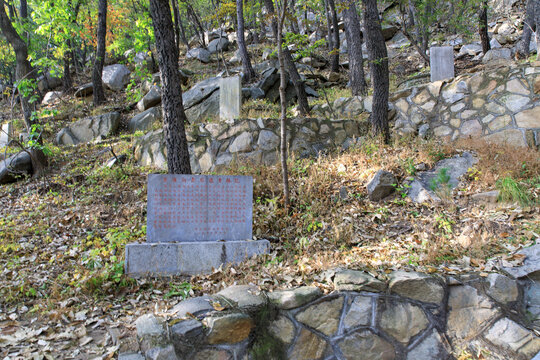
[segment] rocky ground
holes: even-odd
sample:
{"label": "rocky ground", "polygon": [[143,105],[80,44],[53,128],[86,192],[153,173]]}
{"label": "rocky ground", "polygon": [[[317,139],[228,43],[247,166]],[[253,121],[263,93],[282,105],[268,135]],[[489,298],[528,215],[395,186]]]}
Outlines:
{"label": "rocky ground", "polygon": [[[26,179],[0,188],[0,359],[54,358],[71,359],[109,359],[132,348],[136,319],[145,314],[167,314],[184,298],[215,293],[231,285],[246,284],[268,291],[308,285],[325,295],[339,289],[330,273],[339,268],[365,271],[385,284],[396,270],[410,270],[447,277],[470,276],[482,279],[522,266],[526,258],[517,252],[538,242],[540,231],[538,200],[540,193],[540,160],[537,150],[466,141],[450,144],[433,139],[424,140],[415,136],[395,136],[390,146],[368,138],[346,149],[337,149],[317,158],[290,158],[292,209],[288,214],[282,208],[279,167],[271,165],[245,166],[234,162],[220,171],[254,176],[254,236],[272,241],[271,254],[233,266],[225,266],[208,275],[185,278],[131,280],[123,275],[124,244],[146,239],[146,175],[160,170],[138,164],[133,151],[143,132],[160,128],[160,112],[154,107],[159,101],[156,76],[135,80],[135,90],[125,91],[128,67],[113,64],[107,79],[109,104],[95,109],[91,104],[88,74],[78,74],[78,91],[75,95],[48,94],[42,119],[46,143],[52,153],[47,175],[40,179]],[[217,110],[213,76],[225,69],[201,49],[181,59],[186,90],[206,89],[202,98],[199,91],[191,92],[188,115],[196,128]],[[483,64],[478,46],[464,39],[446,39],[456,43],[457,75],[492,69],[497,58],[508,62],[519,34],[514,13],[496,18],[490,26],[494,40],[509,50],[495,50]],[[245,90],[244,113],[252,119],[277,117],[275,63],[264,45],[252,45],[258,69],[265,74]],[[342,97],[350,97],[346,77],[326,71],[324,58],[312,57],[300,68],[315,96],[309,101],[323,112]],[[426,67],[396,28],[387,45],[391,51],[392,87],[393,92],[429,81]],[[459,171],[439,178],[442,159],[465,159]],[[413,187],[434,201],[415,201],[408,194]],[[1,115],[8,119],[12,111],[4,101]],[[233,46],[224,53],[235,67]],[[5,157],[19,150],[13,145],[0,156]],[[22,123],[15,121],[15,133],[22,133]],[[102,116],[90,118],[75,126],[76,120],[92,116]],[[465,358],[482,358],[477,354],[468,354]],[[77,147],[57,145],[80,143]]]}

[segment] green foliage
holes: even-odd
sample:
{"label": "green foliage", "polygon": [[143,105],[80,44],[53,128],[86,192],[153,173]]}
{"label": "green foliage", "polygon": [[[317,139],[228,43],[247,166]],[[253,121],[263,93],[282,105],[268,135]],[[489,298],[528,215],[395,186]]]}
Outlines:
{"label": "green foliage", "polygon": [[189,297],[191,292],[192,292],[192,285],[188,282],[184,282],[180,284],[175,284],[171,283],[170,286],[170,290],[166,293],[164,297],[167,298],[176,297],[180,297],[182,301]]}
{"label": "green foliage", "polygon": [[535,201],[531,194],[526,187],[517,182],[514,178],[510,177],[505,177],[496,181],[496,188],[500,191],[499,200],[506,202],[516,202],[523,206],[532,205]]}
{"label": "green foliage", "polygon": [[440,190],[441,188],[446,189],[451,189],[451,184],[449,183],[450,179],[450,177],[448,174],[448,168],[441,168],[437,174],[437,176],[430,181],[430,189],[433,191]]}

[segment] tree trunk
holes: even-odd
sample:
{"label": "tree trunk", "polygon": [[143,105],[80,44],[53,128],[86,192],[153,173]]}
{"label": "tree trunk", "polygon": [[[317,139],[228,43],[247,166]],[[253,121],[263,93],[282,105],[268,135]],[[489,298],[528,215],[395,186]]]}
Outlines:
{"label": "tree trunk", "polygon": [[349,58],[350,72],[350,79],[352,95],[356,96],[365,95],[367,94],[367,85],[365,79],[363,64],[362,41],[362,34],[360,22],[354,0],[344,0],[344,12],[345,32],[347,41]]}
{"label": "tree trunk", "polygon": [[[481,40],[483,52],[485,55],[490,49],[490,43],[488,33],[488,20],[487,11],[488,7],[487,0],[483,0],[480,5],[479,16],[479,33]],[[530,34],[529,37],[530,39]]]}
{"label": "tree trunk", "polygon": [[388,110],[389,84],[388,55],[379,17],[376,0],[362,0],[364,7],[364,25],[366,33],[366,42],[368,50],[374,91],[373,94],[373,108],[370,118],[374,135],[383,135],[384,142],[389,142]]}
{"label": "tree trunk", "polygon": [[175,40],[170,8],[168,0],[150,0],[150,11],[152,19],[156,42],[156,46],[158,54],[158,61],[161,74],[163,120],[164,133],[167,151],[168,172],[172,174],[191,174],[190,158],[187,143],[184,124],[187,121],[183,105],[181,83],[178,62],[178,58],[171,49],[175,48]]}
{"label": "tree trunk", "polygon": [[172,7],[173,11],[174,21],[174,30],[175,38],[176,50],[177,56],[179,56],[180,50],[180,25],[179,27],[180,19],[180,15],[178,7],[178,0],[171,0]]}
{"label": "tree trunk", "polygon": [[63,92],[67,94],[67,93],[71,93],[73,90],[73,84],[70,72],[71,51],[67,51],[64,55],[63,64],[64,65],[62,83],[63,81]]}
{"label": "tree trunk", "polygon": [[206,43],[204,33],[204,28],[203,28],[198,16],[197,15],[192,6],[187,2],[186,1],[187,11],[188,15],[192,18],[192,21],[194,24],[197,35],[198,34],[201,41],[201,45],[206,48]]}
{"label": "tree trunk", "polygon": [[190,49],[189,42],[186,36],[185,29],[183,24],[181,15],[179,13],[179,23],[180,35],[182,40],[186,46],[187,50],[189,51]]}
{"label": "tree trunk", "polygon": [[[296,92],[299,106],[298,108],[301,116],[305,116],[309,115],[310,109],[303,81],[302,81],[292,57],[292,55],[287,47],[282,48],[286,67]],[[272,19],[271,25],[273,37],[277,40],[277,23],[275,17],[275,11],[272,0],[264,0],[265,6],[268,12]]]}
{"label": "tree trunk", "polygon": [[535,7],[534,0],[528,0],[526,4],[526,10],[523,28],[522,36],[517,48],[516,56],[519,58],[526,58],[529,56],[530,48],[529,50],[532,32],[535,27]]}
{"label": "tree trunk", "polygon": [[535,7],[534,14],[534,21],[536,34],[537,52],[537,60],[540,59],[540,48],[539,50],[540,44],[540,0],[534,0],[535,5],[533,6]]}
{"label": "tree trunk", "polygon": [[[18,81],[27,79],[32,80],[36,80],[36,75],[28,59],[28,49],[27,45],[17,32],[13,26],[5,11],[5,2],[2,0],[0,3],[0,28],[7,41],[12,47],[16,56],[16,80]],[[40,176],[47,165],[47,158],[42,150],[34,147],[28,150],[32,160],[33,172],[35,176]],[[33,132],[33,125],[37,124],[32,115],[32,110],[30,105],[28,96],[24,96],[20,95],[22,111],[26,127],[29,133]],[[42,138],[40,134],[36,141],[38,144],[42,144]]]}
{"label": "tree trunk", "polygon": [[242,60],[243,69],[244,75],[244,80],[247,84],[251,82],[256,78],[256,74],[252,66],[245,42],[244,31],[244,21],[243,4],[243,0],[236,0],[237,20],[237,39],[240,52],[240,56]]}
{"label": "tree trunk", "polygon": [[286,86],[287,86],[285,70],[285,61],[283,49],[283,27],[287,6],[287,0],[283,0],[283,4],[279,16],[279,20],[277,28],[277,41],[278,55],[280,70],[280,87],[279,87],[281,111],[280,119],[281,127],[281,156],[282,178],[284,193],[284,202],[285,208],[288,212],[290,202],[287,161],[287,137],[286,94]]}
{"label": "tree trunk", "polygon": [[339,31],[338,22],[335,4],[334,0],[327,0],[329,5],[330,13],[330,18],[332,22],[332,29],[333,47],[331,51],[331,72],[339,72],[339,62],[340,46]]}
{"label": "tree trunk", "polygon": [[98,11],[97,47],[92,77],[93,87],[93,102],[94,106],[98,106],[104,103],[106,100],[103,87],[102,79],[102,75],[105,58],[106,46],[106,31],[107,27],[106,23],[107,11],[107,0],[99,0]]}

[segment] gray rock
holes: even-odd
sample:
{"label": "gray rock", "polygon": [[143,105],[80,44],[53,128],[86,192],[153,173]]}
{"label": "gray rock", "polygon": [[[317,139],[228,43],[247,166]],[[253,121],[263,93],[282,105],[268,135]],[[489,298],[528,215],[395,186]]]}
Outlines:
{"label": "gray rock", "polygon": [[261,79],[257,84],[256,86],[266,93],[278,82],[279,78],[278,69],[274,68],[275,67],[270,67],[262,72],[261,75]]}
{"label": "gray rock", "polygon": [[359,291],[380,292],[386,290],[386,284],[381,281],[362,271],[350,270],[342,270],[335,273],[334,284],[337,290],[344,291]]}
{"label": "gray rock", "polygon": [[206,340],[202,323],[197,320],[191,319],[177,323],[170,328],[170,338],[178,354],[187,354],[201,347],[201,344]]}
{"label": "gray rock", "polygon": [[261,89],[257,87],[250,87],[248,88],[242,88],[242,95],[244,99],[260,99],[264,98],[264,91]]}
{"label": "gray rock", "polygon": [[120,123],[120,114],[117,112],[113,112],[102,115],[84,118],[64,128],[57,134],[56,141],[59,145],[75,145],[81,143],[89,142],[99,137],[106,137],[116,131]]}
{"label": "gray rock", "polygon": [[517,282],[505,276],[496,273],[488,274],[487,280],[489,284],[487,290],[487,294],[497,301],[505,304],[516,301],[519,296],[519,291]]}
{"label": "gray rock", "polygon": [[418,136],[423,139],[427,139],[429,137],[430,131],[430,125],[428,124],[422,124],[418,129]]}
{"label": "gray rock", "polygon": [[421,308],[409,303],[386,303],[387,308],[382,313],[380,321],[380,327],[387,333],[403,344],[408,344],[409,340],[427,328],[429,321]]}
{"label": "gray rock", "polygon": [[471,195],[471,199],[474,201],[484,203],[496,203],[498,200],[500,194],[500,190],[492,190],[494,191],[490,191]]}
{"label": "gray rock", "polygon": [[316,287],[304,286],[295,289],[289,290],[276,291],[268,293],[268,297],[271,302],[280,309],[285,309],[285,310],[297,308],[306,304],[316,299],[322,295],[321,290]]}
{"label": "gray rock", "polygon": [[410,351],[407,355],[407,360],[436,360],[445,359],[448,357],[448,353],[445,348],[441,337],[439,333],[434,329],[431,333]]}
{"label": "gray rock", "polygon": [[189,314],[196,316],[198,316],[214,310],[210,303],[211,299],[209,296],[206,295],[187,299],[182,301],[173,307],[172,312],[176,318],[186,318],[190,316]]}
{"label": "gray rock", "polygon": [[321,302],[310,306],[296,315],[296,319],[302,323],[307,325],[328,336],[332,336],[337,332],[340,319],[340,315],[342,311],[344,303],[343,297],[339,297],[337,298]]}
{"label": "gray rock", "polygon": [[119,64],[103,67],[102,80],[104,85],[112,90],[117,91],[123,90],[128,83],[131,72],[129,70],[125,65]]}
{"label": "gray rock", "polygon": [[219,300],[224,298],[225,302],[221,304],[227,304],[236,308],[243,309],[254,309],[262,307],[266,303],[266,299],[264,294],[257,287],[248,285],[234,285],[236,286],[231,286],[222,290],[215,295],[215,298]]}
{"label": "gray rock", "polygon": [[280,137],[275,134],[271,131],[267,130],[261,130],[257,143],[258,147],[263,150],[267,151],[274,150],[280,145]]}
{"label": "gray rock", "polygon": [[494,38],[490,41],[490,45],[491,49],[498,49],[502,48],[502,45],[497,41],[498,40]]}
{"label": "gray rock", "polygon": [[208,344],[233,344],[238,343],[248,338],[249,335],[255,324],[249,315],[238,313],[230,313],[222,316],[208,317],[203,322],[207,328]]}
{"label": "gray rock", "polygon": [[375,175],[372,180],[368,183],[367,188],[369,199],[373,201],[378,201],[386,197],[394,192],[397,184],[397,180],[393,174],[387,171],[379,170]]}
{"label": "gray rock", "polygon": [[62,80],[61,76],[54,75],[49,71],[48,71],[43,75],[39,76],[37,80],[38,84],[38,88],[41,93],[44,93],[48,91],[58,87],[62,85]]}
{"label": "gray rock", "polygon": [[162,347],[158,347],[150,349],[146,352],[146,359],[149,360],[178,360],[178,356],[177,358],[173,345],[167,345],[169,346]]}
{"label": "gray rock", "polygon": [[229,147],[229,152],[233,153],[240,152],[248,152],[252,150],[253,137],[252,133],[246,131],[241,134],[237,137],[234,140]]}
{"label": "gray rock", "polygon": [[85,84],[76,89],[75,94],[76,97],[85,97],[89,96],[93,94],[93,84],[91,83],[87,83],[89,84]]}
{"label": "gray rock", "polygon": [[161,346],[165,343],[166,339],[166,334],[165,329],[163,323],[164,323],[163,319],[157,319],[154,315],[150,314],[146,314],[138,318],[135,323],[137,332],[137,337],[139,340],[142,352],[145,352],[157,346]]}
{"label": "gray rock", "polygon": [[210,62],[210,58],[211,54],[208,50],[201,48],[190,49],[186,54],[186,59],[196,59],[205,64]]}
{"label": "gray rock", "polygon": [[145,358],[143,355],[136,353],[122,353],[118,355],[118,360],[145,360]]}
{"label": "gray rock", "polygon": [[211,55],[220,51],[227,51],[230,44],[229,40],[225,37],[220,38],[222,39],[215,39],[211,41],[210,42],[207,47],[207,51],[208,50]]}
{"label": "gray rock", "polygon": [[189,90],[183,93],[182,100],[183,98],[183,104],[185,109],[188,109],[200,103],[212,95],[215,91],[219,89],[220,77],[213,77],[204,80],[196,84]]}
{"label": "gray rock", "polygon": [[503,318],[496,322],[489,330],[486,334],[486,339],[487,339],[494,344],[514,352],[526,358],[531,358],[537,354],[540,350],[540,339],[531,332],[521,326],[508,318]]}
{"label": "gray rock", "polygon": [[343,322],[346,330],[352,328],[359,326],[367,326],[371,325],[373,303],[372,305],[372,298],[367,296],[357,296],[353,300],[345,317]]}
{"label": "gray rock", "polygon": [[195,105],[192,106],[185,111],[187,119],[191,124],[206,121],[217,119],[219,117],[220,105],[219,107],[220,99],[220,90],[214,91],[211,95]]}
{"label": "gray rock", "polygon": [[482,59],[482,62],[485,63],[498,60],[511,60],[512,58],[512,53],[511,49],[507,48],[495,48],[497,49],[492,49],[487,52]]}
{"label": "gray rock", "polygon": [[389,288],[391,292],[416,300],[432,303],[440,304],[444,297],[444,289],[440,282],[435,278],[425,274],[413,272],[395,271],[390,276]]}
{"label": "gray rock", "polygon": [[410,185],[408,196],[415,202],[420,203],[430,201],[440,201],[440,197],[436,193],[448,195],[452,189],[458,185],[460,177],[466,173],[466,171],[479,161],[470,153],[466,152],[460,156],[458,155],[452,158],[442,160],[437,163],[432,170],[425,172],[418,173],[416,179]]}
{"label": "gray rock", "polygon": [[52,103],[57,99],[61,98],[62,94],[62,92],[60,91],[51,91],[46,93],[42,101],[43,106],[44,105],[47,105]]}
{"label": "gray rock", "polygon": [[540,282],[536,281],[530,281],[524,288],[524,297],[526,309],[527,313],[530,314],[530,318],[536,329],[539,330],[540,328]]}
{"label": "gray rock", "polygon": [[476,289],[470,286],[451,286],[448,302],[449,311],[447,323],[448,335],[459,340],[467,340],[479,334],[484,327],[499,313],[492,302],[486,297],[478,293]]}
{"label": "gray rock", "polygon": [[30,175],[32,174],[32,163],[30,155],[26,152],[21,152],[11,156],[4,160],[0,161],[0,184],[5,184],[17,181],[19,176]]}
{"label": "gray rock", "polygon": [[392,360],[396,358],[395,350],[392,344],[386,341],[382,338],[368,331],[362,331],[356,332],[346,337],[338,343],[339,348],[346,359],[378,360]]}
{"label": "gray rock", "polygon": [[457,56],[459,58],[465,55],[474,56],[475,56],[482,52],[482,46],[479,44],[474,43],[476,44],[469,44],[462,46]]}
{"label": "gray rock", "polygon": [[157,107],[153,107],[137,115],[131,119],[128,124],[128,130],[133,133],[139,130],[144,131],[152,128],[152,126],[154,123],[162,118],[162,114],[161,109]]}
{"label": "gray rock", "polygon": [[508,268],[504,268],[505,271],[511,275],[517,278],[521,278],[525,277],[536,280],[536,281],[540,281],[540,244],[537,244],[530,247],[521,250],[516,253],[518,254],[526,256],[522,266],[518,267]]}
{"label": "gray rock", "polygon": [[137,103],[137,107],[139,111],[144,111],[157,105],[161,103],[161,90],[160,86],[156,85],[152,86],[149,92]]}

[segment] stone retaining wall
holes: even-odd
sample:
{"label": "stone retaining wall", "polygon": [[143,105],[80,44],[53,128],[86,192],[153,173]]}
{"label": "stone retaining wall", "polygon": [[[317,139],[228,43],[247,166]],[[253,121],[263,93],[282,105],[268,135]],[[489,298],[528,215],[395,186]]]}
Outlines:
{"label": "stone retaining wall", "polygon": [[495,143],[507,143],[511,145],[536,147],[540,146],[540,74],[540,67],[525,66],[516,68],[503,67],[495,70],[478,72],[472,75],[463,75],[449,82],[441,81],[434,82],[425,86],[394,94],[394,106],[397,111],[396,130],[402,133],[425,132],[429,129],[435,136],[448,138],[452,140],[460,138],[482,138]]}
{"label": "stone retaining wall", "polygon": [[413,272],[395,271],[384,282],[362,271],[340,270],[328,275],[337,291],[324,296],[317,286],[265,293],[252,286],[232,286],[214,295],[188,299],[179,303],[164,318],[145,314],[136,321],[137,345],[120,355],[119,359],[345,359],[377,360],[382,359],[432,360],[449,359],[468,350],[475,354],[482,353],[484,359],[531,359],[540,352],[540,339],[532,329],[539,330],[540,283],[528,276],[523,280],[516,280],[494,272],[485,277],[473,275],[451,277],[433,276]]}
{"label": "stone retaining wall", "polygon": [[[187,129],[187,137],[191,158],[191,166],[194,173],[214,171],[235,161],[259,164],[274,164],[279,160],[280,130],[279,120],[269,119],[244,119],[236,120],[232,124],[224,123],[211,123],[192,126]],[[368,126],[367,122],[358,120],[346,120],[332,121],[324,119],[308,119],[296,118],[289,121],[289,134],[288,144],[291,151],[301,157],[316,155],[320,152],[332,148],[347,147],[354,143],[357,137],[367,132]],[[134,153],[136,160],[143,165],[152,165],[166,170],[166,148],[163,138],[163,130],[158,130],[146,134],[136,141]]]}

